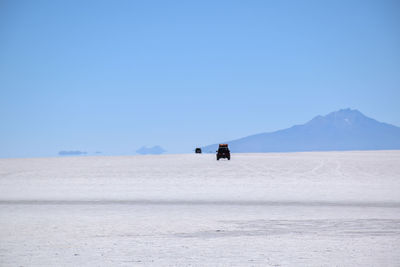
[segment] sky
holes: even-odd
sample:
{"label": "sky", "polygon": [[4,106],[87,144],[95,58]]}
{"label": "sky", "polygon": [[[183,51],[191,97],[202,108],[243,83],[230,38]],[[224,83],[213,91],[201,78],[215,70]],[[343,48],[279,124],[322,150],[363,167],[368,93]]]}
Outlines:
{"label": "sky", "polygon": [[60,150],[77,150],[108,155],[133,155],[139,147],[160,145],[169,153],[192,153],[194,148],[259,133],[273,131],[304,123],[318,115],[322,115],[344,108],[354,108],[377,120],[400,126],[400,2],[396,0],[290,1],[286,0],[248,1],[106,1],[0,0],[0,158],[57,156]]}

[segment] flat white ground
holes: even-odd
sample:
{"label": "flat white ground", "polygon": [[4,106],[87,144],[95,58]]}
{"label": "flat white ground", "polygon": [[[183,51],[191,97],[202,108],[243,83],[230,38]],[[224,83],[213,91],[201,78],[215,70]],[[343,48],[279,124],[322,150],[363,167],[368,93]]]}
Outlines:
{"label": "flat white ground", "polygon": [[0,266],[129,266],[136,265],[161,266],[400,266],[400,151],[371,151],[367,152],[332,152],[265,154],[233,154],[231,161],[215,161],[215,155],[205,154],[117,157],[83,157],[28,159],[0,159]]}

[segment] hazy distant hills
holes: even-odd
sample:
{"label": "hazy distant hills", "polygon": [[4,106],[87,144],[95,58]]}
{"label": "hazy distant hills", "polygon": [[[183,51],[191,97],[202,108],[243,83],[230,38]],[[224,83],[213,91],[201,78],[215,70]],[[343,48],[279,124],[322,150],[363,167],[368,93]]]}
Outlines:
{"label": "hazy distant hills", "polygon": [[[225,141],[220,143],[228,143],[232,152],[285,152],[308,151],[352,150],[383,150],[400,149],[400,128],[386,123],[379,122],[371,118],[367,117],[357,110],[343,109],[324,116],[317,116],[310,121],[302,125],[296,125],[290,128],[269,133],[264,133],[253,135],[239,139],[230,141]],[[219,144],[213,144],[202,148],[204,152],[215,152]]]}
{"label": "hazy distant hills", "polygon": [[157,145],[153,147],[148,147],[144,146],[137,150],[135,151],[138,153],[144,155],[151,154],[155,155],[164,153],[167,150],[165,150],[160,146]]}
{"label": "hazy distant hills", "polygon": [[74,156],[85,155],[88,153],[84,151],[75,150],[71,150],[73,151],[60,151],[59,150],[58,155],[63,156]]}

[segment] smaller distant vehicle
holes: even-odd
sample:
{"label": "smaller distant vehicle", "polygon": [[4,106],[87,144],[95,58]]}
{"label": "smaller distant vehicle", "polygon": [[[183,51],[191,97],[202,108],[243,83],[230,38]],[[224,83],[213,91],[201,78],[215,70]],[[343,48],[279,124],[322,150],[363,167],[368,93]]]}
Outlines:
{"label": "smaller distant vehicle", "polygon": [[202,152],[201,148],[196,148],[195,151],[196,154],[201,154]]}
{"label": "smaller distant vehicle", "polygon": [[217,151],[216,158],[218,161],[221,158],[228,158],[226,159],[230,160],[230,151],[228,147],[228,144],[219,144],[219,147]]}

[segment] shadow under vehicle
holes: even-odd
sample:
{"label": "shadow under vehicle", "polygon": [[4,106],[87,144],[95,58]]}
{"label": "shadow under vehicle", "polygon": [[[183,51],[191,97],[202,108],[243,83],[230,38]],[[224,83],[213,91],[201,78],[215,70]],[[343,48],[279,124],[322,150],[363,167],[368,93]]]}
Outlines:
{"label": "shadow under vehicle", "polygon": [[216,158],[218,161],[221,158],[228,158],[226,159],[230,160],[230,151],[228,147],[228,144],[219,144],[219,147],[217,151]]}

